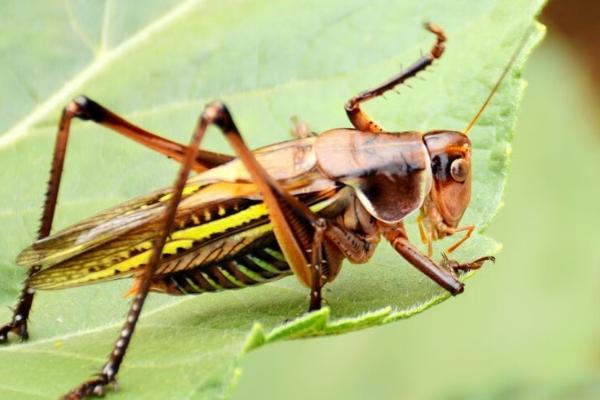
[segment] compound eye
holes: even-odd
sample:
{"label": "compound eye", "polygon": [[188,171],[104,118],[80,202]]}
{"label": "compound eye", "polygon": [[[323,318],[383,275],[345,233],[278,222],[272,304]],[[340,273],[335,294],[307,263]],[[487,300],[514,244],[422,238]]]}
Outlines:
{"label": "compound eye", "polygon": [[452,161],[450,168],[450,173],[453,179],[457,182],[463,182],[467,179],[469,172],[469,165],[468,161],[462,158],[459,158]]}

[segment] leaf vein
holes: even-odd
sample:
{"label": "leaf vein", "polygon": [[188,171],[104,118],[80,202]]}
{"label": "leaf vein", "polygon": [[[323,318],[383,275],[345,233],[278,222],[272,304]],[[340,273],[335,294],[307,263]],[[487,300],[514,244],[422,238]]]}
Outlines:
{"label": "leaf vein", "polygon": [[174,8],[170,11],[146,26],[118,46],[108,51],[104,52],[78,74],[68,81],[44,102],[39,105],[0,137],[0,150],[10,145],[24,137],[30,128],[39,122],[61,105],[66,103],[71,96],[84,85],[113,62],[121,58],[133,49],[148,41],[155,35],[164,30],[204,0],[188,0]]}

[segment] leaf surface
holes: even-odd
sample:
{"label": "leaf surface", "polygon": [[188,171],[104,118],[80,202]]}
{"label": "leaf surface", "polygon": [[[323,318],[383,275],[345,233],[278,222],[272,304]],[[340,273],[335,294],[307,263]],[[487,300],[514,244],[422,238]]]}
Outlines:
{"label": "leaf surface", "polygon": [[[423,21],[433,21],[445,28],[449,41],[445,57],[407,86],[365,106],[388,130],[464,129],[481,105],[544,2],[519,0],[373,2],[353,0],[311,1],[147,1],[142,9],[127,2],[70,1],[9,2],[0,19],[0,58],[0,198],[3,233],[0,243],[0,305],[13,306],[25,272],[13,263],[18,252],[35,238],[59,110],[73,97],[82,92],[151,131],[185,142],[204,104],[218,97],[228,103],[243,134],[253,147],[288,139],[291,115],[306,120],[315,132],[348,125],[342,105],[350,96],[391,76],[430,48],[434,38],[422,28]],[[384,244],[369,264],[345,267],[339,278],[324,293],[329,308],[298,318],[307,308],[308,294],[292,277],[261,287],[216,294],[176,298],[154,295],[150,299],[120,375],[121,388],[111,399],[210,399],[227,398],[240,373],[237,364],[245,352],[275,341],[346,332],[407,318],[449,297]],[[34,305],[29,342],[0,348],[0,398],[55,398],[100,368],[117,334],[129,302],[121,299],[130,282],[116,282],[56,292],[39,292]],[[172,182],[176,165],[90,123],[74,123],[55,228],[60,228],[111,205]],[[474,167],[473,199],[463,221],[485,228],[499,207],[506,176],[516,112],[524,87],[519,75],[528,52],[541,37],[543,29],[536,27],[505,82],[472,132]],[[499,251],[499,244],[478,233],[455,256],[464,261]],[[214,131],[207,139],[207,148],[229,150]],[[11,312],[3,306],[0,321],[8,320]]]}

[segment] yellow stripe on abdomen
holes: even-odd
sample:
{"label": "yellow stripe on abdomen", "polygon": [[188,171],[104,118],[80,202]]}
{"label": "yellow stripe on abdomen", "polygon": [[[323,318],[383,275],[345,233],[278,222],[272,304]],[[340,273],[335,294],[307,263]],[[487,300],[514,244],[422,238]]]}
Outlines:
{"label": "yellow stripe on abdomen", "polygon": [[[256,204],[242,211],[220,219],[197,226],[173,232],[170,236],[170,241],[165,244],[162,253],[163,257],[177,253],[178,249],[188,250],[193,247],[194,243],[205,239],[215,234],[224,232],[228,229],[237,227],[267,215],[266,207],[262,204]],[[129,258],[111,265],[111,260],[114,260],[114,256],[110,256],[97,263],[103,265],[110,265],[109,267],[95,272],[90,272],[88,267],[81,271],[81,276],[75,279],[69,279],[69,284],[80,284],[92,281],[110,278],[118,274],[122,274],[130,272],[148,263],[152,252],[152,241],[146,241],[134,246],[136,250],[146,249],[144,251]],[[270,224],[265,224],[268,226],[262,226],[261,233],[265,233],[271,230]]]}

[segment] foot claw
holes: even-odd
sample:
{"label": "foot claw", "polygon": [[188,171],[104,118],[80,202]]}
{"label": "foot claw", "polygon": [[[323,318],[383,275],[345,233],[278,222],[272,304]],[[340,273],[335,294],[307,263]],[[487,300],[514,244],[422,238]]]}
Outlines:
{"label": "foot claw", "polygon": [[460,275],[469,271],[474,270],[480,269],[483,265],[485,261],[490,261],[495,263],[495,257],[491,256],[485,256],[477,259],[469,263],[462,264],[454,260],[449,259],[445,253],[442,253],[442,259],[440,265],[445,269],[451,273],[456,277]]}
{"label": "foot claw", "polygon": [[20,342],[27,341],[29,337],[28,332],[27,325],[27,321],[24,319],[17,321],[13,320],[13,321],[1,327],[0,328],[0,344],[6,344],[8,341],[9,334],[12,333],[18,337]]}
{"label": "foot claw", "polygon": [[112,383],[116,390],[116,380],[108,378],[104,373],[90,379],[74,389],[66,395],[62,397],[62,400],[81,400],[86,398],[90,396],[101,397],[105,395],[107,386]]}

